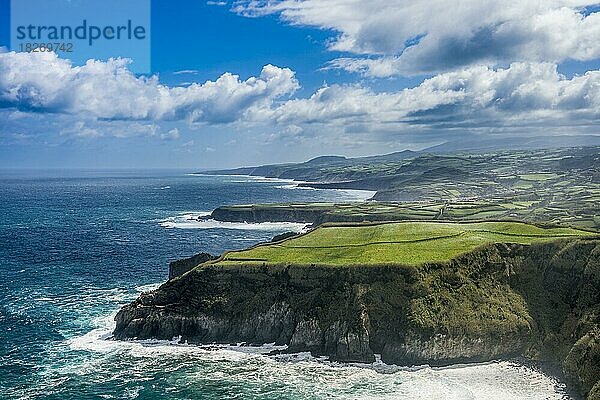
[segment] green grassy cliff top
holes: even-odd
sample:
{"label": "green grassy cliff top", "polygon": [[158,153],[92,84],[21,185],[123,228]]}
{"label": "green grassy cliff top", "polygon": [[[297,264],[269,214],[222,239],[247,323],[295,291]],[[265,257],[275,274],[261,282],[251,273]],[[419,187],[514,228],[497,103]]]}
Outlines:
{"label": "green grassy cliff top", "polygon": [[229,252],[214,263],[222,265],[245,263],[270,264],[283,264],[360,265],[389,264],[417,265],[429,262],[446,261],[482,245],[490,243],[509,243],[530,244],[536,242],[595,235],[586,231],[570,228],[543,228],[519,222],[485,222],[463,223],[421,222],[397,222],[395,223],[340,225],[324,225],[304,235],[277,243],[259,245],[246,250]]}

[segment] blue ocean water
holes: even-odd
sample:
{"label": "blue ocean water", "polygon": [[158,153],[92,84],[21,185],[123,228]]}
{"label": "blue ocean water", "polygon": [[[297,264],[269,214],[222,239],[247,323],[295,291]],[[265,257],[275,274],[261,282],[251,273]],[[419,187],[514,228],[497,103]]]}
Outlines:
{"label": "blue ocean water", "polygon": [[302,228],[296,224],[231,224],[189,220],[224,204],[308,201],[357,201],[369,195],[361,192],[302,189],[289,182],[234,176],[225,177],[197,176],[180,171],[93,171],[9,172],[0,172],[0,398],[13,399],[247,399],[360,399],[372,398],[457,399],[471,398],[510,399],[543,399],[566,398],[563,386],[554,379],[532,368],[509,362],[439,368],[403,368],[377,363],[370,365],[335,364],[303,354],[270,357],[260,353],[261,349],[239,348],[203,348],[159,341],[121,342],[110,340],[114,315],[119,307],[167,279],[167,262],[203,251],[218,254],[227,249],[243,248],[288,230]]}

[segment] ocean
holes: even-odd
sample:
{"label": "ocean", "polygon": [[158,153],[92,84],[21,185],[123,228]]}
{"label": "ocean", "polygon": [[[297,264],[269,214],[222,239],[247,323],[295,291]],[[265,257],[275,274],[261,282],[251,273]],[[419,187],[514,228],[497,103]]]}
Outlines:
{"label": "ocean", "polygon": [[0,399],[429,399],[569,399],[563,384],[534,367],[507,361],[436,368],[426,366],[400,367],[377,362],[367,365],[334,363],[305,354],[267,356],[270,347],[194,346],[161,341],[136,341],[122,342],[111,340],[114,316],[120,307],[167,280],[168,262],[203,251],[217,255],[227,249],[243,248],[289,230],[302,230],[303,224],[274,223],[252,224],[192,220],[220,205],[277,202],[336,201],[359,201],[371,196],[367,192],[299,188],[293,182],[238,176],[201,176],[179,171],[1,171],[0,176]]}

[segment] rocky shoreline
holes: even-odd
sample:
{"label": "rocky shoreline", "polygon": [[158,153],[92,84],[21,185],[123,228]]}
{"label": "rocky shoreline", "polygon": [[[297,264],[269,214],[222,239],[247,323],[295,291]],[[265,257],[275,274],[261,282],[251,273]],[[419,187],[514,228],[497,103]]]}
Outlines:
{"label": "rocky shoreline", "polygon": [[278,208],[266,208],[258,209],[254,207],[244,208],[232,206],[220,206],[213,210],[210,215],[200,217],[200,219],[212,219],[223,222],[245,222],[252,223],[275,222],[316,223],[325,222],[323,219],[324,212],[320,210],[295,208],[294,207]]}
{"label": "rocky shoreline", "polygon": [[342,213],[336,212],[336,205],[331,205],[331,207],[321,207],[308,204],[306,205],[285,205],[285,207],[274,205],[225,206],[220,206],[213,210],[210,215],[199,217],[199,220],[206,220],[211,219],[223,222],[240,222],[253,223],[276,222],[287,222],[311,224],[315,226],[323,223],[332,222],[338,223],[349,222],[363,222],[367,218],[370,222],[387,221],[398,221],[411,219],[410,215],[403,214],[385,213],[372,213],[367,215],[363,213]]}
{"label": "rocky shoreline", "polygon": [[568,378],[590,399],[600,400],[600,241],[595,238],[529,245],[499,244],[485,246],[446,263],[433,263],[417,267],[395,266],[351,266],[339,267],[292,265],[214,265],[207,263],[186,272],[187,267],[208,256],[190,260],[172,268],[172,278],[155,291],[143,295],[117,313],[114,335],[117,339],[171,339],[179,335],[185,342],[202,344],[246,342],[255,345],[274,343],[288,346],[288,352],[309,351],[316,355],[324,355],[333,360],[353,362],[372,362],[375,354],[381,354],[383,362],[401,365],[442,365],[503,359],[519,356],[559,364]]}

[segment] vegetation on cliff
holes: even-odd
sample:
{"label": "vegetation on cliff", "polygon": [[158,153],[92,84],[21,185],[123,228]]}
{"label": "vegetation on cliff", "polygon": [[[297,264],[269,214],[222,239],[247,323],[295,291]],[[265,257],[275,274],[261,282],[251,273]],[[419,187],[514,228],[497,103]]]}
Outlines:
{"label": "vegetation on cliff", "polygon": [[275,343],[288,345],[288,351],[308,351],[342,361],[372,362],[376,353],[386,362],[404,365],[423,364],[440,365],[521,356],[557,363],[589,399],[600,400],[600,248],[598,206],[600,199],[600,147],[551,150],[490,152],[485,154],[422,154],[407,152],[366,158],[322,157],[299,164],[286,164],[208,172],[218,174],[243,174],[321,182],[301,184],[314,187],[376,190],[375,201],[345,204],[320,203],[225,206],[215,209],[209,218],[224,221],[288,221],[323,224],[304,235],[281,235],[272,241],[244,250],[227,252],[217,259],[205,253],[170,265],[170,280],[157,290],[146,294],[117,313],[115,338],[174,338],[193,343]]}
{"label": "vegetation on cliff", "polygon": [[594,235],[590,232],[569,228],[542,228],[528,224],[512,222],[445,223],[437,222],[399,222],[395,223],[378,223],[339,225],[323,225],[304,235],[276,243],[262,244],[246,250],[227,252],[214,263],[221,264],[249,263],[268,264],[279,264],[332,265],[339,266],[356,264],[365,265],[398,264],[405,265],[416,265],[425,263],[446,261],[484,244],[507,242],[525,244],[562,238],[578,237]]}
{"label": "vegetation on cliff", "polygon": [[346,265],[333,268],[329,265],[303,265],[283,263],[268,265],[240,261],[236,263],[206,262],[124,307],[116,317],[115,338],[170,339],[177,336],[191,343],[267,343],[288,344],[288,351],[308,351],[342,361],[372,362],[375,354],[381,354],[383,361],[403,365],[423,364],[444,365],[458,362],[483,361],[520,355],[536,359],[556,362],[590,399],[594,398],[600,377],[598,330],[600,326],[600,240],[593,238],[569,238],[525,244],[490,243],[447,260],[413,265]]}
{"label": "vegetation on cliff", "polygon": [[[299,184],[319,188],[363,189],[378,191],[373,198],[380,202],[395,202],[388,205],[379,203],[372,206],[335,206],[311,205],[312,211],[301,207],[271,207],[269,213],[273,221],[284,217],[308,222],[417,219],[464,218],[520,219],[524,221],[557,223],[585,228],[600,229],[597,205],[600,200],[600,147],[587,147],[530,151],[512,150],[481,153],[436,154],[405,152],[380,156],[351,159],[338,157],[321,158],[298,164],[286,164],[228,170],[202,172],[209,174],[246,174],[313,182]],[[258,222],[269,219],[263,205],[243,215],[243,209],[223,210],[214,214],[215,219],[228,218]]]}
{"label": "vegetation on cliff", "polygon": [[278,203],[220,206],[213,211],[210,216],[203,216],[202,219],[212,218],[219,221],[256,223],[265,222],[289,222],[310,223],[316,225],[328,222],[399,221],[458,221],[463,222],[487,220],[494,221],[519,221],[540,224],[555,224],[600,231],[600,218],[593,207],[594,202],[600,202],[600,191],[585,202],[590,215],[579,215],[575,212],[567,212],[568,203],[550,206],[540,200],[522,199],[512,199],[494,201],[478,200],[445,200],[418,202],[383,202],[379,201],[336,203]]}

